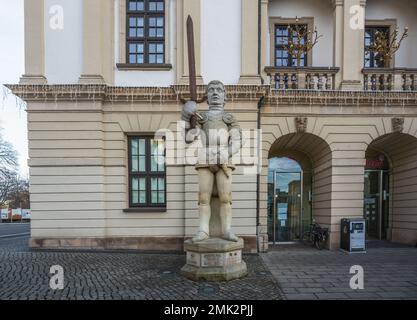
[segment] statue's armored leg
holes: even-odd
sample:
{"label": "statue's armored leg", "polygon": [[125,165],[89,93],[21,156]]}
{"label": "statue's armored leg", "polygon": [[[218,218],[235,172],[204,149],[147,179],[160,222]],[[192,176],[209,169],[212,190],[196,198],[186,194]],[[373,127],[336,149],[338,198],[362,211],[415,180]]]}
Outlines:
{"label": "statue's armored leg", "polygon": [[212,192],[213,187],[214,177],[213,173],[207,168],[198,168],[199,186],[199,230],[196,236],[191,240],[194,242],[202,241],[209,238],[209,225],[211,213],[211,208],[210,204]]}
{"label": "statue's armored leg", "polygon": [[223,237],[224,239],[232,241],[238,241],[238,237],[231,232],[232,212],[232,205],[231,207],[232,199],[232,182],[231,169],[227,169],[230,170],[227,174],[223,170],[219,170],[216,175],[217,186],[218,190],[218,194],[220,202],[220,215]]}

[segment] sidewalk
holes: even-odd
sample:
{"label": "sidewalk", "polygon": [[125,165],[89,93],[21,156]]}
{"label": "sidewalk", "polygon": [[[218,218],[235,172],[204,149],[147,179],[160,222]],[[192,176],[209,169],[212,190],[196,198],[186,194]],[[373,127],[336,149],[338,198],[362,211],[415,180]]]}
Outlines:
{"label": "sidewalk", "polygon": [[[417,248],[381,242],[369,243],[366,255],[362,253],[349,254],[339,251],[317,250],[313,248],[296,246],[292,248],[287,246],[279,248],[279,246],[267,253],[261,254],[262,259],[277,280],[287,299],[417,299]],[[354,274],[349,274],[352,265],[359,265],[363,267],[364,273],[364,290],[351,290],[349,283]]]}

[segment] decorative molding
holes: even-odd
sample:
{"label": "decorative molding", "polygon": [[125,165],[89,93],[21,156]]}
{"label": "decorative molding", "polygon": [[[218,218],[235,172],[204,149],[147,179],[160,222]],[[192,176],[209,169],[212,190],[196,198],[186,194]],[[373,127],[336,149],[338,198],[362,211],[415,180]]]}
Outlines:
{"label": "decorative molding", "polygon": [[391,106],[417,106],[417,91],[400,92],[396,91],[391,92],[383,91],[362,91],[328,90],[270,90],[264,102],[273,105],[296,105],[309,106],[338,107],[349,106],[358,108],[364,106],[378,107]]}
{"label": "decorative molding", "polygon": [[308,121],[307,117],[296,117],[295,120],[296,132],[299,133],[305,133],[307,128],[307,121]]}
{"label": "decorative molding", "polygon": [[[37,101],[80,101],[125,102],[136,102],[138,101],[151,103],[160,102],[179,102],[183,99],[187,100],[189,97],[189,89],[188,85],[176,85],[169,87],[120,87],[108,86],[104,84],[76,84],[74,85],[6,85],[12,92],[23,100],[28,102]],[[268,86],[246,85],[230,85],[226,87],[227,101],[258,101],[262,96],[266,95],[269,88]],[[206,85],[198,85],[197,88],[198,95],[201,100],[205,96]]]}
{"label": "decorative molding", "polygon": [[[384,91],[351,91],[329,90],[273,90],[270,86],[248,85],[226,85],[227,101],[259,101],[260,97],[265,96],[265,103],[272,106],[289,105],[342,107],[343,106],[359,107],[366,106],[376,107],[391,106],[417,106],[417,91],[394,91],[390,92]],[[188,85],[176,85],[168,87],[116,87],[103,84],[76,84],[74,85],[5,85],[16,95],[25,101],[87,101],[124,102],[141,101],[150,103],[171,101],[180,103],[182,99],[187,99],[189,95]],[[200,84],[197,88],[200,99],[204,97],[206,86]]]}
{"label": "decorative molding", "polygon": [[139,71],[137,70],[156,71],[168,71],[172,69],[172,65],[170,64],[135,64],[117,63],[116,66],[118,70],[134,70]]}
{"label": "decorative molding", "polygon": [[45,85],[47,84],[47,80],[45,76],[39,75],[30,75],[24,74],[20,79],[19,84],[24,85],[31,85],[36,84],[41,85]]}
{"label": "decorative molding", "polygon": [[[33,237],[29,239],[29,246],[32,250],[47,249],[71,249],[84,250],[97,249],[114,250],[125,249],[147,251],[171,251],[184,252],[184,241],[190,238],[186,236],[141,236],[139,237],[63,237],[43,238]],[[244,240],[244,252],[252,252],[256,251],[256,236],[241,236]]]}
{"label": "decorative molding", "polygon": [[395,117],[391,119],[392,123],[392,131],[398,133],[402,133],[404,129],[404,118],[396,117]]}
{"label": "decorative molding", "polygon": [[85,85],[92,84],[105,84],[105,82],[104,78],[100,75],[90,75],[84,74],[80,76],[79,80],[79,84]]}

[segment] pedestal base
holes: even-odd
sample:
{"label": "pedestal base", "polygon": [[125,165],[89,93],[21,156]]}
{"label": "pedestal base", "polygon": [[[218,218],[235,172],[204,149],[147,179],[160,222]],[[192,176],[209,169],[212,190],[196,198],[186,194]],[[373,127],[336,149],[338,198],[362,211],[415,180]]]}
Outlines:
{"label": "pedestal base", "polygon": [[184,247],[187,254],[187,261],[185,266],[181,269],[181,273],[186,277],[195,281],[208,281],[210,282],[227,281],[240,278],[247,275],[247,269],[246,264],[242,259],[243,239],[239,238],[239,242],[234,242],[216,238],[211,238],[201,242],[194,243],[190,240],[184,241]]}

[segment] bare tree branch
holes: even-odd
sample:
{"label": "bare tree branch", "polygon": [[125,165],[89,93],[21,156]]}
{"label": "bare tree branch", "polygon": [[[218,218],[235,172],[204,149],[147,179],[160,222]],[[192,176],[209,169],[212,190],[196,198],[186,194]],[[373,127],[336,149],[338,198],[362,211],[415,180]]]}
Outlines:
{"label": "bare tree branch", "polygon": [[2,206],[7,199],[14,185],[16,185],[17,177],[17,154],[12,145],[8,142],[4,140],[0,131],[0,206]]}

